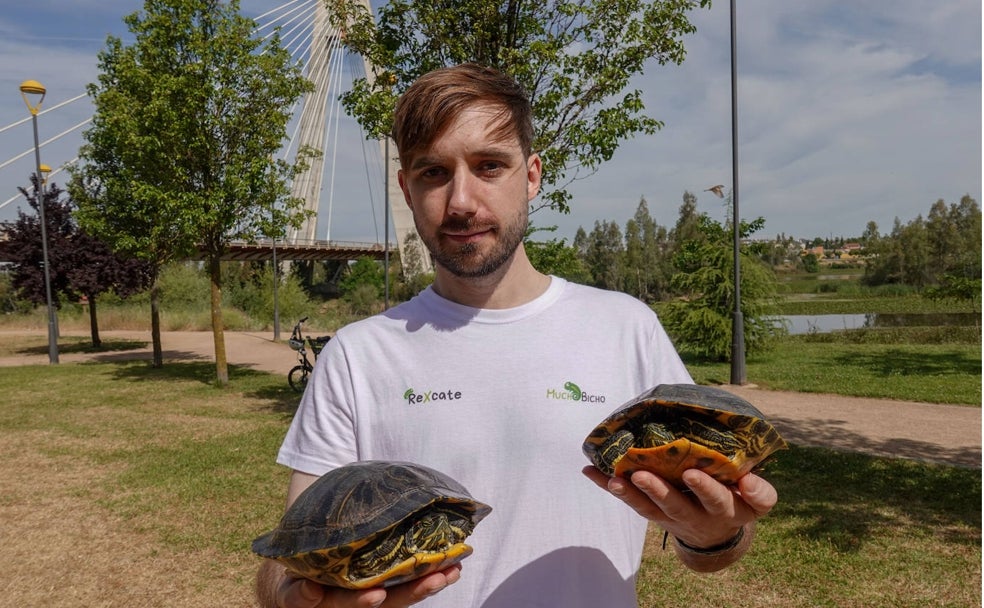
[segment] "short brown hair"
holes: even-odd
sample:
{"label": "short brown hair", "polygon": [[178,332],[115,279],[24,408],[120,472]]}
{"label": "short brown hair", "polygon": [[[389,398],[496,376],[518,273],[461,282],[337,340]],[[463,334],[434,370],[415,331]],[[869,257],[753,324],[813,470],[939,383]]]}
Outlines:
{"label": "short brown hair", "polygon": [[496,134],[505,139],[516,136],[525,156],[531,153],[533,134],[531,105],[525,90],[510,76],[498,70],[472,63],[466,63],[432,71],[418,78],[401,96],[395,108],[392,134],[404,168],[415,153],[427,148],[440,136],[462,111],[476,104],[488,104],[502,107]]}

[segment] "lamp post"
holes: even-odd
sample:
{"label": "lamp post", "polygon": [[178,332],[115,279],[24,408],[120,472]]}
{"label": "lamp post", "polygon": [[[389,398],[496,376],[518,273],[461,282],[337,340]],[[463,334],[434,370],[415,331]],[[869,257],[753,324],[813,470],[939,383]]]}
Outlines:
{"label": "lamp post", "polygon": [[277,236],[275,232],[271,242],[272,256],[273,292],[273,337],[274,341],[280,341],[280,336],[279,303],[278,296],[279,270],[276,252],[276,242]]}
{"label": "lamp post", "polygon": [[743,315],[741,309],[740,270],[740,227],[738,174],[737,91],[737,64],[735,0],[730,1],[731,74],[732,136],[732,193],[733,215],[734,297],[734,309],[732,323],[732,348],[730,381],[731,385],[742,385],[746,383],[745,356],[743,322]]}
{"label": "lamp post", "polygon": [[35,80],[26,80],[19,87],[23,98],[32,116],[37,174],[37,184],[36,191],[41,229],[43,268],[48,318],[49,363],[56,365],[59,361],[59,356],[57,340],[57,325],[55,309],[53,303],[47,242],[47,230],[45,212],[44,178],[42,174],[42,165],[40,161],[40,149],[37,120],[37,116],[46,93],[45,87]]}

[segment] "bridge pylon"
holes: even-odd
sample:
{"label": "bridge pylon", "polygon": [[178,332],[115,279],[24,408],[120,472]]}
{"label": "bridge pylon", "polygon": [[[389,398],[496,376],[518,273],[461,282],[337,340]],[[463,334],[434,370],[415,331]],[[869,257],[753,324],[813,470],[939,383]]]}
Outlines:
{"label": "bridge pylon", "polygon": [[[305,146],[321,151],[327,126],[330,83],[330,60],[333,49],[343,52],[338,40],[339,32],[331,27],[327,3],[318,2],[315,10],[308,65],[308,77],[315,85],[315,89],[305,95],[298,130],[298,150]],[[432,262],[416,231],[411,212],[405,202],[397,177],[399,162],[395,146],[385,137],[379,140],[380,149],[386,165],[386,198],[390,216],[386,221],[392,221],[401,261],[405,272],[432,272]],[[316,158],[310,159],[308,168],[294,177],[291,196],[305,200],[305,209],[313,213],[299,229],[290,229],[286,240],[292,244],[317,241],[317,226],[325,164],[325,154]],[[366,58],[362,57],[370,84],[375,78],[376,70]],[[360,0],[367,10],[372,10],[368,0]]]}

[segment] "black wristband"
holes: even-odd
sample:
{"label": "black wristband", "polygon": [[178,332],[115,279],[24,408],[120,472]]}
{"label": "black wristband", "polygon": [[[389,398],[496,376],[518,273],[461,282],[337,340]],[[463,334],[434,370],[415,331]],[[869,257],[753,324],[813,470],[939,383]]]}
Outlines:
{"label": "black wristband", "polygon": [[714,546],[705,548],[700,548],[689,545],[678,538],[673,537],[678,546],[691,553],[702,555],[716,555],[734,549],[741,541],[744,537],[745,533],[745,529],[743,525],[736,534],[730,539],[724,542]]}

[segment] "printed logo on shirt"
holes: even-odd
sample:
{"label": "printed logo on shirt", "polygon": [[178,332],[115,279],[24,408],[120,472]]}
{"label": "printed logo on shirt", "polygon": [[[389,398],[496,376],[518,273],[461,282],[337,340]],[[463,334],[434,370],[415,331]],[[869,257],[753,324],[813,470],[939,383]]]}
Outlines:
{"label": "printed logo on shirt", "polygon": [[548,399],[576,401],[587,403],[603,403],[607,400],[604,395],[600,395],[590,394],[584,391],[574,382],[569,381],[564,384],[563,389],[548,388],[546,394]]}
{"label": "printed logo on shirt", "polygon": [[428,403],[434,401],[452,401],[462,399],[462,392],[451,389],[445,390],[431,390],[419,392],[412,388],[408,388],[403,395],[404,400],[410,405],[416,405]]}

